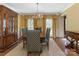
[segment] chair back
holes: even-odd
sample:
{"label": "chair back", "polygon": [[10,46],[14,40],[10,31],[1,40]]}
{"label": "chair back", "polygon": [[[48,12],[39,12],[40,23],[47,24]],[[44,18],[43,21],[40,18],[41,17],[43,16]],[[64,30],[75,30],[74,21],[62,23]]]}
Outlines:
{"label": "chair back", "polygon": [[40,31],[38,30],[28,30],[27,33],[27,51],[33,52],[37,52],[41,50],[40,47],[41,47],[40,40]]}
{"label": "chair back", "polygon": [[27,31],[27,28],[23,28],[22,31],[22,35],[25,35]]}
{"label": "chair back", "polygon": [[48,40],[49,40],[50,36],[50,28],[47,28],[46,33],[45,39]]}

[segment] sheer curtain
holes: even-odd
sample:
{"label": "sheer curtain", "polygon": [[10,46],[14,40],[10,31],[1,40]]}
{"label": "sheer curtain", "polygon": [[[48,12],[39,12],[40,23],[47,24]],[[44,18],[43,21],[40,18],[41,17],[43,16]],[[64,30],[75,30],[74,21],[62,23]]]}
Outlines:
{"label": "sheer curtain", "polygon": [[52,30],[53,32],[52,23],[53,25],[53,20],[51,18],[47,18],[46,21],[46,28],[50,28],[51,29],[50,34],[51,38],[53,34]]}

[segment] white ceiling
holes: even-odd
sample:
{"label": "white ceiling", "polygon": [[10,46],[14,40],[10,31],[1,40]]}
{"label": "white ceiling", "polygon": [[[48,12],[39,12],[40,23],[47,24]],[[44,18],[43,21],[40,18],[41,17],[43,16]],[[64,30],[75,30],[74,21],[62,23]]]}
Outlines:
{"label": "white ceiling", "polygon": [[[57,13],[57,12],[61,13],[70,6],[74,4],[70,3],[39,3],[38,6],[38,12],[41,13]],[[35,3],[4,3],[6,4],[2,4],[14,10],[19,13],[37,13],[37,4]]]}

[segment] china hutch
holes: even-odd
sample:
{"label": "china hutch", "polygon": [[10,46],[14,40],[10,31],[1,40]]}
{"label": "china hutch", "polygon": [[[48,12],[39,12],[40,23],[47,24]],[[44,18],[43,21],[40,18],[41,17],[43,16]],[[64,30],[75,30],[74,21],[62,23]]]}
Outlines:
{"label": "china hutch", "polygon": [[10,9],[2,5],[0,5],[0,52],[2,52],[10,48],[16,44],[18,39],[17,38],[18,26],[18,22],[17,13]]}

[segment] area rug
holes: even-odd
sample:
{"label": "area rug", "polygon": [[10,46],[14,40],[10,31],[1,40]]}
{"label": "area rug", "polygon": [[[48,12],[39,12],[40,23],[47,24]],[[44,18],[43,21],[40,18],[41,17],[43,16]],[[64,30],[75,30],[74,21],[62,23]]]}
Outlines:
{"label": "area rug", "polygon": [[[49,50],[46,48],[44,49],[40,56],[65,56],[64,52],[59,48],[53,39],[50,39],[49,44]],[[17,46],[5,55],[6,56],[27,56],[27,50],[23,48],[23,44],[22,41],[19,45],[18,43],[18,46]]]}

